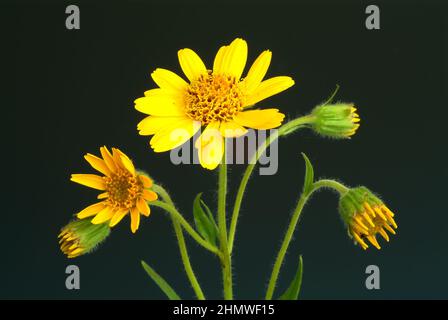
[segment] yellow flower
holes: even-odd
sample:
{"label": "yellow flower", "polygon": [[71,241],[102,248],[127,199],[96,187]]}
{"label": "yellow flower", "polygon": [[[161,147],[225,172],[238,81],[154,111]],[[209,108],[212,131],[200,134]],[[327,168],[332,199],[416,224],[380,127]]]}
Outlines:
{"label": "yellow flower", "polygon": [[129,212],[131,219],[131,229],[134,234],[139,227],[140,219],[140,213],[148,217],[151,211],[146,201],[153,201],[157,199],[157,194],[149,189],[152,185],[152,180],[144,174],[137,173],[131,160],[122,152],[118,149],[112,147],[112,155],[105,146],[100,149],[102,159],[90,154],[85,155],[85,158],[92,167],[104,175],[102,176],[91,174],[72,174],[71,180],[86,186],[103,191],[105,191],[97,196],[101,201],[86,208],[76,215],[80,219],[95,216],[91,222],[94,224],[100,224],[109,221],[109,226],[112,227],[119,223]]}
{"label": "yellow flower", "polygon": [[381,249],[375,235],[380,234],[389,243],[389,236],[386,231],[387,231],[395,235],[396,233],[394,229],[397,229],[397,225],[394,219],[394,214],[384,205],[378,205],[370,206],[368,202],[363,202],[364,210],[355,214],[350,224],[349,231],[356,242],[360,244],[365,251],[368,247],[366,240],[378,249]]}
{"label": "yellow flower", "polygon": [[207,69],[200,57],[190,49],[182,49],[178,51],[180,65],[189,82],[186,81],[171,71],[158,68],[151,74],[152,78],[159,87],[145,92],[145,97],[135,100],[135,108],[148,116],[138,124],[139,135],[154,135],[150,141],[151,146],[155,152],[163,152],[176,148],[190,139],[202,126],[206,127],[195,143],[201,165],[208,169],[215,169],[222,159],[224,148],[224,138],[243,136],[249,128],[264,130],[280,126],[285,116],[278,109],[252,110],[245,110],[260,101],[283,91],[292,86],[295,82],[288,76],[278,76],[263,81],[271,61],[272,53],[268,50],[261,53],[249,70],[245,78],[241,79],[242,74],[246,64],[248,50],[246,41],[236,38],[230,45],[222,46],[216,54],[212,70]]}
{"label": "yellow flower", "polygon": [[394,215],[384,203],[368,189],[364,186],[350,189],[347,193],[341,196],[339,204],[339,210],[342,218],[347,226],[349,234],[365,251],[368,247],[367,241],[378,249],[382,249],[381,248],[375,236],[379,233],[388,243],[389,237],[386,231],[392,234],[396,234],[395,229],[399,228],[394,219]]}

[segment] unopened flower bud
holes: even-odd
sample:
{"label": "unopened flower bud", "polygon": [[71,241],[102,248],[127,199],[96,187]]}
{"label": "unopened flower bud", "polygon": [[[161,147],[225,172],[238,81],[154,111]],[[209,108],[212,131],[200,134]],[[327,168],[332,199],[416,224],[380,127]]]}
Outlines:
{"label": "unopened flower bud", "polygon": [[356,111],[357,110],[352,103],[339,103],[335,104],[327,104],[318,106],[311,112],[314,117],[314,120],[311,127],[318,133],[323,136],[339,139],[348,138],[353,135],[359,127],[360,118]]}
{"label": "unopened flower bud", "polygon": [[77,219],[72,221],[67,225],[61,229],[61,232],[58,237],[61,250],[68,258],[73,258],[90,252],[98,245],[103,242],[110,233],[110,228],[108,223],[98,224],[92,224],[90,219]]}

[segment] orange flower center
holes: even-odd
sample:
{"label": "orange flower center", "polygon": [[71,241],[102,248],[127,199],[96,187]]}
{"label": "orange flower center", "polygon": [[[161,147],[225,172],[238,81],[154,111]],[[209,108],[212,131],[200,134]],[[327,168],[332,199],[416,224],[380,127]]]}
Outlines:
{"label": "orange flower center", "polygon": [[137,178],[129,172],[125,170],[118,170],[118,171],[104,178],[105,180],[106,190],[108,194],[108,200],[109,204],[115,208],[120,209],[129,209],[135,206],[137,199],[141,194],[143,190],[143,185]]}
{"label": "orange flower center", "polygon": [[193,120],[199,121],[203,124],[207,124],[214,121],[231,121],[237,113],[241,111],[243,107],[243,94],[239,87],[235,77],[218,74],[214,75],[210,70],[208,73],[201,76],[190,84],[186,92],[185,100],[186,110],[186,114]]}

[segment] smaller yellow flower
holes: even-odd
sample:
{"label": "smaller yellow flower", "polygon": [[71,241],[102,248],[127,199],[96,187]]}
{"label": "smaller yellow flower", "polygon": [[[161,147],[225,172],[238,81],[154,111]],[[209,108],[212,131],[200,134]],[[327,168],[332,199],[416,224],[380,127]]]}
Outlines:
{"label": "smaller yellow flower", "polygon": [[62,229],[58,237],[61,250],[68,258],[74,258],[90,252],[102,242],[103,242],[110,233],[110,228],[107,223],[101,224],[92,224],[87,218],[82,220],[74,220],[64,227]]}
{"label": "smaller yellow flower", "polygon": [[157,199],[157,194],[150,189],[152,185],[152,180],[144,174],[137,172],[131,160],[122,152],[116,148],[112,148],[112,155],[105,146],[99,149],[103,158],[99,158],[91,154],[86,154],[85,158],[92,167],[104,175],[102,176],[91,174],[72,174],[71,180],[78,183],[104,192],[98,195],[98,199],[103,200],[86,208],[76,215],[80,219],[95,216],[91,222],[94,224],[100,224],[108,221],[111,228],[117,224],[129,213],[131,218],[131,229],[134,234],[140,225],[140,214],[148,217],[151,211],[146,201],[153,201]]}
{"label": "smaller yellow flower", "polygon": [[379,233],[388,243],[390,238],[387,232],[396,235],[395,229],[398,227],[394,219],[394,215],[384,203],[369,190],[365,187],[358,187],[351,189],[340,198],[339,209],[341,215],[348,229],[349,235],[365,250],[369,247],[367,241],[378,249],[382,249],[381,248],[375,236]]}

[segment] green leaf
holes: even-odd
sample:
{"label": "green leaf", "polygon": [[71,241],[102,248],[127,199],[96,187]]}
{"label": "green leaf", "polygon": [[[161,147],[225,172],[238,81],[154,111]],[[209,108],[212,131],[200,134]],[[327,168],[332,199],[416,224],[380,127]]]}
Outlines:
{"label": "green leaf", "polygon": [[297,300],[299,296],[302,281],[303,267],[303,260],[301,254],[299,257],[299,264],[297,272],[293,280],[288,288],[279,298],[279,300]]}
{"label": "green leaf", "polygon": [[303,191],[305,195],[308,195],[309,193],[312,189],[314,181],[314,172],[313,167],[310,161],[304,152],[302,155],[304,157],[305,163],[305,170],[306,168],[305,174]]}
{"label": "green leaf", "polygon": [[195,198],[193,204],[193,212],[196,228],[200,235],[207,241],[216,247],[216,242],[218,230],[211,211],[205,203],[201,199],[202,193],[199,193]]}
{"label": "green leaf", "polygon": [[181,299],[174,290],[158,273],[142,260],[141,264],[143,268],[152,279],[166,295],[170,300],[181,300]]}

